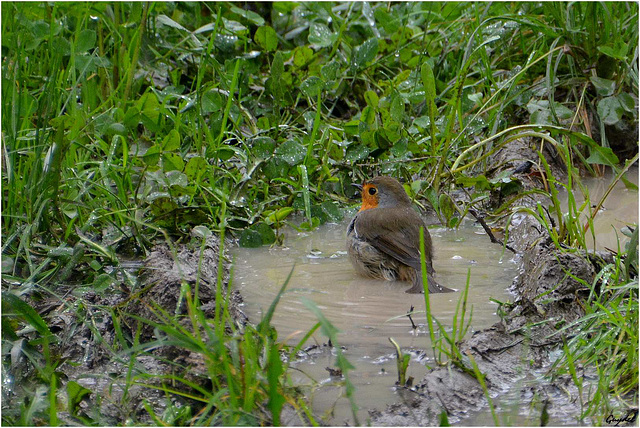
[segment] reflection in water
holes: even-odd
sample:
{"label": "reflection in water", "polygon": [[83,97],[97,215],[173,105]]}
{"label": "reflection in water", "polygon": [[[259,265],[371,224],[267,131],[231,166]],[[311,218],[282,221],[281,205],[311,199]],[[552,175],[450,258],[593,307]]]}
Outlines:
{"label": "reflection in water", "polygon": [[[346,356],[356,368],[350,375],[357,389],[356,401],[361,409],[359,417],[365,422],[368,408],[382,409],[396,399],[392,388],[397,378],[394,349],[387,339],[393,337],[406,352],[412,349],[430,349],[424,313],[412,316],[419,328],[414,332],[407,317],[393,318],[407,313],[412,306],[418,311],[424,311],[424,296],[404,293],[411,284],[366,279],[356,275],[348,259],[345,249],[345,232],[347,223],[326,225],[311,233],[287,232],[286,248],[235,249],[235,283],[245,298],[245,313],[256,323],[269,306],[294,265],[295,269],[287,291],[279,303],[273,321],[281,339],[291,335],[290,343],[295,343],[318,321],[301,302],[302,296],[311,299],[319,306],[323,313],[341,332],[338,336],[339,344],[346,347]],[[485,328],[496,322],[496,304],[490,301],[492,297],[500,301],[510,300],[508,288],[518,271],[511,252],[502,253],[502,247],[489,242],[481,227],[468,220],[459,230],[430,229],[435,249],[434,266],[439,280],[443,285],[460,290],[466,285],[467,271],[471,272],[468,308],[473,307],[473,329]],[[432,311],[439,321],[450,327],[460,293],[431,294]],[[326,355],[297,363],[296,368],[319,382],[329,382],[329,374],[325,368],[334,366],[334,356]],[[320,414],[333,406],[340,393],[340,388],[325,387],[314,393],[314,406]],[[407,375],[420,380],[426,371],[424,364],[433,364],[431,352],[419,363],[417,353]],[[335,406],[334,423],[351,420],[347,399],[341,398]],[[297,382],[309,384],[309,379],[295,370],[292,375]],[[317,332],[315,338],[319,344],[327,339]]]}

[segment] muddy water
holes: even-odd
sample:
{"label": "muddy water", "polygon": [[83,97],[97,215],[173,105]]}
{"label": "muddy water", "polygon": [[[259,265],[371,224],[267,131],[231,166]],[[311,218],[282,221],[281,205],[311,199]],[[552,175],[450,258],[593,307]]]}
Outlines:
{"label": "muddy water", "polygon": [[[594,219],[595,241],[595,249],[600,250],[610,249],[618,251],[618,237],[620,241],[620,248],[624,251],[624,244],[630,239],[620,233],[620,228],[629,224],[638,223],[638,191],[625,188],[624,182],[619,181],[605,201]],[[597,178],[589,177],[581,179],[584,186],[588,189],[590,204],[593,206],[598,204],[612,182],[614,176],[609,173],[602,177]],[[638,168],[631,168],[625,177],[637,186],[638,182]],[[585,198],[581,191],[575,191],[574,195],[578,208],[584,202]],[[594,249],[594,239],[590,232],[587,235],[587,245],[590,249]],[[566,212],[568,195],[563,193],[562,208]],[[582,225],[586,224],[586,215],[581,215]]]}
{"label": "muddy water", "polygon": [[[424,311],[424,296],[404,293],[409,286],[405,283],[371,280],[356,276],[345,252],[345,233],[347,222],[340,224],[328,224],[311,233],[300,233],[290,230],[286,234],[286,248],[236,249],[234,283],[245,299],[245,311],[253,322],[258,322],[295,264],[294,272],[287,292],[280,302],[273,320],[281,339],[290,336],[288,343],[295,344],[318,321],[300,300],[304,297],[313,300],[328,319],[342,332],[338,335],[339,345],[346,347],[346,356],[355,367],[350,376],[356,387],[356,403],[360,407],[359,420],[365,424],[369,408],[382,409],[398,399],[393,387],[397,377],[395,351],[388,338],[393,338],[405,352],[421,349],[430,349],[424,314],[415,314],[413,318],[418,327],[415,331],[407,317],[393,318],[406,314],[413,305],[416,310]],[[473,307],[472,331],[490,326],[497,321],[496,304],[490,298],[505,301],[511,297],[506,290],[517,273],[517,266],[510,252],[502,253],[502,247],[489,242],[481,227],[466,220],[458,231],[441,228],[430,229],[436,253],[434,263],[438,278],[443,285],[462,290],[470,270],[470,292],[468,307]],[[315,410],[320,414],[333,412],[329,419],[330,424],[353,423],[347,399],[340,396],[344,389],[333,384],[326,367],[334,367],[335,357],[326,352],[297,363],[292,375],[296,382],[306,385],[317,383],[311,390]],[[432,294],[431,303],[435,317],[450,327],[460,293]],[[430,350],[426,355],[415,351],[407,374],[418,380],[426,373],[425,364],[434,364]],[[313,338],[320,344],[325,343],[327,339],[318,331]]]}

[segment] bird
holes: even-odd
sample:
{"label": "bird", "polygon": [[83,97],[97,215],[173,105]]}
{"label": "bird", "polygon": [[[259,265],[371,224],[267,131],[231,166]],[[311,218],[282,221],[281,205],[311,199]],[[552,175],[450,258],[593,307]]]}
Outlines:
{"label": "bird", "polygon": [[347,232],[347,251],[350,260],[358,274],[367,277],[392,281],[398,280],[412,282],[412,287],[405,292],[410,293],[420,293],[424,290],[422,280],[420,256],[420,227],[424,228],[425,258],[428,280],[428,289],[430,293],[439,293],[456,291],[439,284],[434,278],[435,272],[432,261],[433,248],[430,235],[422,219],[413,208],[411,200],[398,180],[388,176],[380,176],[364,181],[362,185],[354,184],[362,193],[362,206],[348,225]]}

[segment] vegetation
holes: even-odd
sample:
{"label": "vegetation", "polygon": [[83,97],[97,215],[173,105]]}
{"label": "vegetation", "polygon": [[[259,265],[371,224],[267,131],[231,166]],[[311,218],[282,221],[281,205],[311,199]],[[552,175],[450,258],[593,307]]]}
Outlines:
{"label": "vegetation", "polygon": [[[349,184],[378,173],[404,178],[411,196],[432,206],[443,224],[454,228],[470,208],[503,218],[521,210],[522,182],[508,172],[493,177],[487,169],[490,156],[517,140],[527,139],[558,154],[569,173],[568,184],[555,180],[543,156],[529,160],[551,185],[548,195],[558,223],[544,211],[531,212],[546,223],[558,246],[584,247],[588,230],[573,220],[577,211],[595,215],[591,205],[570,205],[569,217],[560,214],[555,188],[586,191],[579,183],[579,170],[598,175],[610,166],[627,183],[623,173],[637,158],[638,145],[622,145],[620,136],[638,124],[638,3],[607,3],[361,3],[285,2],[263,3],[18,3],[2,2],[2,238],[3,370],[34,395],[12,413],[2,413],[5,425],[58,423],[57,372],[63,358],[51,349],[60,339],[46,315],[35,310],[35,302],[50,298],[83,311],[92,304],[74,293],[72,304],[65,300],[69,288],[92,289],[102,294],[138,286],[122,266],[123,257],[142,257],[158,240],[187,238],[194,227],[203,224],[218,234],[231,233],[246,247],[280,242],[283,224],[309,230],[324,222],[340,220],[342,208],[354,194]],[[198,390],[207,410],[197,414],[175,409],[153,423],[277,423],[280,409],[279,393],[315,423],[286,382],[286,370],[278,364],[281,345],[268,328],[210,332],[195,314],[193,332],[183,331],[168,317],[165,329],[207,356],[210,365],[215,391]],[[583,335],[566,344],[567,358],[599,366],[601,383],[590,414],[597,414],[613,398],[638,388],[638,351],[624,346],[637,343],[637,231],[635,245],[621,250],[614,266],[605,267],[598,277],[607,287],[595,289],[588,303]],[[268,377],[243,386],[233,384],[234,372],[250,354],[253,373],[269,368]],[[132,331],[119,341],[132,360],[143,350]],[[220,344],[216,349],[189,336],[202,329]],[[467,189],[469,201],[457,204],[450,195],[454,187]],[[73,385],[68,404],[77,404],[86,392]],[[28,361],[25,373],[16,372],[21,357]],[[290,222],[292,212],[304,216],[300,225]],[[600,336],[599,348],[581,346]],[[461,307],[459,331],[464,331],[465,307]],[[321,318],[320,326],[329,336],[330,324]],[[447,340],[454,353],[456,332]]]}

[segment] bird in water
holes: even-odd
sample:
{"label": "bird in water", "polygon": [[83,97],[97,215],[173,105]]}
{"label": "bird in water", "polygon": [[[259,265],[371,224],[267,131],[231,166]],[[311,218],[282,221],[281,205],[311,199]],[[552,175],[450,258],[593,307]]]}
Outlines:
{"label": "bird in water", "polygon": [[423,292],[420,256],[420,227],[424,228],[425,254],[429,293],[451,292],[455,291],[439,284],[434,278],[435,272],[432,262],[433,249],[430,235],[422,219],[413,208],[411,201],[399,181],[390,177],[379,176],[355,186],[361,190],[362,198],[362,207],[349,224],[347,231],[347,250],[351,261],[357,272],[363,276],[391,281],[397,280],[412,282],[412,287],[406,292],[411,293]]}

